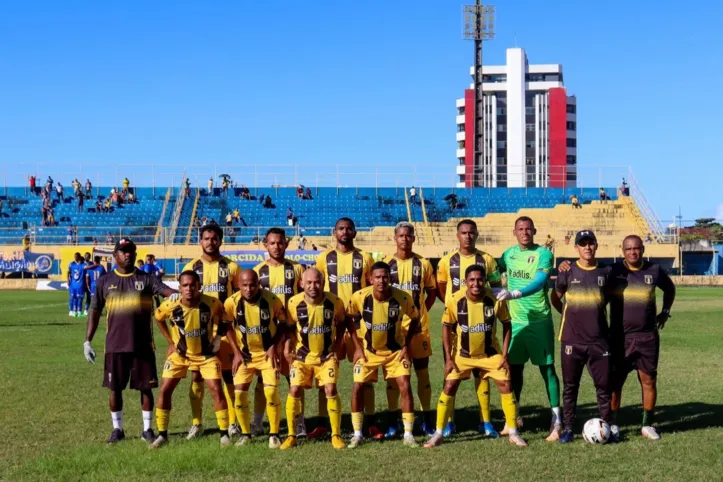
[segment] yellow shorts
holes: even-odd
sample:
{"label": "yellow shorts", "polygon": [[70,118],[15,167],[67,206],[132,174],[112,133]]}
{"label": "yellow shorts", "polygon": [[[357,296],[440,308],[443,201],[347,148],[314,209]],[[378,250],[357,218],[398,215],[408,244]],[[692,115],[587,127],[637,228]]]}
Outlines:
{"label": "yellow shorts", "polygon": [[331,358],[322,364],[310,364],[299,361],[294,362],[290,370],[290,386],[300,386],[304,388],[312,388],[312,382],[316,378],[316,386],[320,388],[328,384],[337,384],[339,372],[339,366],[336,358]]}
{"label": "yellow shorts", "polygon": [[[216,355],[221,363],[221,371],[232,371],[233,355],[233,351],[227,337],[221,337],[220,350]],[[199,371],[193,366],[189,368],[192,371]]]}
{"label": "yellow shorts", "polygon": [[497,369],[502,361],[502,356],[498,354],[490,357],[480,358],[467,358],[456,355],[455,362],[459,371],[454,370],[447,375],[446,380],[465,380],[470,378],[472,370],[479,369],[481,373],[481,378],[490,378],[499,381],[509,381],[510,377],[509,373],[503,369]]}
{"label": "yellow shorts", "polygon": [[428,332],[425,332],[414,335],[412,339],[410,350],[410,355],[412,359],[422,359],[430,357],[432,354],[431,338]]}
{"label": "yellow shorts", "polygon": [[384,370],[385,379],[392,379],[404,376],[411,376],[411,363],[406,360],[402,361],[400,358],[401,351],[396,351],[386,356],[380,356],[365,350],[366,362],[360,361],[355,365],[353,370],[354,374],[353,377],[355,383],[368,383],[376,381],[379,367]]}
{"label": "yellow shorts", "polygon": [[221,379],[221,364],[218,358],[214,356],[209,358],[201,357],[194,357],[188,358],[180,356],[178,353],[173,353],[165,360],[162,376],[162,378],[185,378],[188,370],[196,371],[200,371],[202,378],[207,380],[212,379]]}
{"label": "yellow shorts", "polygon": [[279,371],[273,368],[271,361],[263,359],[259,361],[250,361],[245,364],[240,366],[233,379],[235,385],[239,385],[250,384],[253,380],[254,376],[258,374],[262,375],[263,385],[268,386],[277,387],[279,380]]}

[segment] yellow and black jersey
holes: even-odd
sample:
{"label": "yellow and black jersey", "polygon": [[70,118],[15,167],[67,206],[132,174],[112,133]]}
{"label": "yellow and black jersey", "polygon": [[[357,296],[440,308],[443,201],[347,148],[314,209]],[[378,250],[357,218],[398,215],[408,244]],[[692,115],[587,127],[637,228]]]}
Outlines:
{"label": "yellow and black jersey", "polygon": [[444,313],[442,319],[443,323],[455,328],[452,355],[468,358],[483,358],[503,353],[496,335],[496,322],[510,322],[511,318],[505,301],[497,301],[489,289],[485,291],[481,301],[472,301],[466,295],[466,290],[462,290],[446,300]]}
{"label": "yellow and black jersey", "polygon": [[285,259],[283,264],[273,265],[266,261],[260,263],[252,269],[258,273],[260,286],[265,289],[269,290],[280,298],[286,305],[291,297],[301,292],[300,284],[302,275],[304,270],[304,266],[291,260]]}
{"label": "yellow and black jersey", "polygon": [[317,364],[326,361],[333,353],[332,349],[338,330],[343,329],[345,321],[345,309],[342,300],[334,294],[325,292],[322,300],[319,304],[308,303],[303,292],[294,296],[289,300],[287,307],[287,324],[296,335],[296,359],[309,364]]}
{"label": "yellow and black jersey", "polygon": [[411,295],[415,306],[418,310],[420,314],[421,331],[425,333],[429,331],[429,315],[426,308],[426,289],[436,289],[436,282],[431,262],[414,252],[412,257],[405,260],[401,260],[392,255],[387,257],[384,261],[390,266],[390,272],[391,284],[395,287],[404,291]]}
{"label": "yellow and black jersey", "polygon": [[239,291],[233,295],[224,302],[224,320],[232,323],[239,347],[246,358],[255,361],[263,361],[267,350],[272,346],[280,323],[285,323],[286,319],[285,309],[282,300],[268,290],[259,290],[257,298],[254,302],[245,300]]}
{"label": "yellow and black jersey", "polygon": [[462,255],[458,249],[449,253],[440,259],[437,269],[437,281],[446,283],[445,300],[453,295],[465,287],[465,271],[468,267],[476,264],[485,267],[487,282],[490,286],[500,286],[501,278],[496,260],[492,256],[485,252],[476,249],[472,255]]}
{"label": "yellow and black jersey", "polygon": [[370,254],[356,248],[350,252],[343,253],[335,249],[330,249],[321,253],[317,259],[315,267],[323,273],[325,280],[325,290],[340,297],[345,304],[349,303],[354,292],[368,286],[368,277],[374,261]]}
{"label": "yellow and black jersey", "polygon": [[391,286],[391,298],[384,302],[377,301],[373,295],[373,287],[370,286],[354,293],[347,309],[347,313],[354,321],[358,327],[357,333],[362,340],[365,349],[370,352],[381,356],[385,356],[402,349],[412,320],[418,320],[419,314],[410,294]]}
{"label": "yellow and black jersey", "polygon": [[190,358],[195,357],[201,357],[208,358],[213,356],[213,339],[218,328],[221,335],[225,333],[227,323],[223,321],[224,315],[223,304],[217,299],[203,294],[197,307],[188,307],[182,304],[180,299],[175,301],[166,300],[155,310],[155,318],[163,322],[170,321],[171,327],[171,336],[179,355]]}
{"label": "yellow and black jersey", "polygon": [[184,266],[183,271],[191,270],[196,272],[200,276],[202,287],[202,292],[207,295],[219,299],[222,303],[235,292],[239,279],[241,270],[239,266],[228,258],[221,256],[219,260],[214,262],[209,263],[201,258],[197,258],[188,263]]}

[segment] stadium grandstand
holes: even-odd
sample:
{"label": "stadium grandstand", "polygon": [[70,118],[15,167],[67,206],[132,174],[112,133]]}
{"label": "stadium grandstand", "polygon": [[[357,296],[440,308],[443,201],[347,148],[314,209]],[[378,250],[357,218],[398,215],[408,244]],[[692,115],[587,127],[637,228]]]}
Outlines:
{"label": "stadium grandstand", "polygon": [[[357,245],[380,256],[393,250],[393,226],[400,221],[413,222],[417,230],[417,252],[433,260],[442,257],[455,243],[455,226],[460,219],[473,218],[479,225],[481,245],[495,257],[514,242],[512,226],[516,216],[528,215],[536,221],[538,243],[548,245],[558,259],[574,258],[573,234],[582,227],[594,229],[600,241],[600,257],[612,259],[620,256],[620,240],[627,234],[639,234],[649,246],[647,255],[672,268],[678,255],[676,233],[664,231],[629,169],[591,169],[588,178],[610,181],[583,187],[581,174],[575,187],[483,188],[439,187],[414,174],[348,173],[335,173],[338,179],[376,179],[376,186],[350,187],[333,182],[338,187],[306,186],[295,178],[278,180],[282,170],[268,166],[266,170],[254,170],[254,187],[236,184],[228,174],[208,176],[195,167],[196,173],[175,175],[174,186],[135,187],[130,181],[127,187],[117,175],[113,186],[80,186],[86,200],[81,207],[71,185],[59,197],[55,187],[44,197],[45,186],[5,186],[0,197],[4,206],[0,220],[0,240],[6,253],[30,252],[52,254],[54,262],[47,275],[63,275],[60,268],[75,251],[105,253],[120,236],[130,236],[148,253],[152,252],[170,276],[197,251],[198,228],[206,222],[216,222],[225,229],[224,252],[243,265],[254,265],[263,255],[263,235],[270,226],[284,226],[299,260],[310,264],[317,253],[330,246],[332,226],[341,215],[353,218],[357,225]],[[53,211],[51,223],[43,213],[44,204]]]}

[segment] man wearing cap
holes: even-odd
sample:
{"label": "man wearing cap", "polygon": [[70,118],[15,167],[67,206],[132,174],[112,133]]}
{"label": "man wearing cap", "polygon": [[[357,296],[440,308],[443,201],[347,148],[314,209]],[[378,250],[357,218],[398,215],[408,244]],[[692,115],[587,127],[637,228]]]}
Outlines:
{"label": "man wearing cap", "polygon": [[91,343],[98,327],[103,308],[107,308],[107,326],[103,385],[110,390],[109,403],[114,428],[107,444],[115,444],[125,438],[122,413],[123,405],[122,392],[130,382],[130,387],[141,392],[143,427],[141,437],[150,444],[156,439],[151,426],[153,411],[153,399],[152,388],[158,387],[158,382],[152,330],[153,295],[161,295],[165,297],[177,292],[161,282],[156,276],[136,269],[136,246],[131,239],[123,237],[115,245],[113,255],[116,268],[98,280],[88,316],[86,340],[84,344],[84,356],[90,363],[94,363],[96,355]]}
{"label": "man wearing cap", "polygon": [[596,389],[600,418],[610,424],[610,383],[611,361],[606,307],[609,300],[610,274],[610,267],[601,265],[595,257],[598,246],[595,234],[588,229],[577,233],[575,240],[575,246],[580,258],[573,263],[568,271],[559,273],[551,299],[551,303],[562,316],[559,339],[561,343],[561,360],[563,379],[564,429],[559,439],[560,443],[568,443],[573,441],[574,426],[580,381],[583,371],[586,365]]}

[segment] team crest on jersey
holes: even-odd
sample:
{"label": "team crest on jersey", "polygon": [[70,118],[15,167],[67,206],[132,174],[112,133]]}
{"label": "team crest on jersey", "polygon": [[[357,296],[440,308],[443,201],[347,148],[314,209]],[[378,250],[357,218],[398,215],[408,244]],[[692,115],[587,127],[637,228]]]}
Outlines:
{"label": "team crest on jersey", "polygon": [[528,264],[532,264],[535,261],[536,257],[534,256],[529,256],[527,260]]}
{"label": "team crest on jersey", "polygon": [[144,288],[144,282],[140,281],[136,281],[135,284],[135,289],[139,291],[142,291]]}
{"label": "team crest on jersey", "polygon": [[324,312],[324,319],[329,320],[333,318],[333,311],[330,309],[325,309]]}
{"label": "team crest on jersey", "polygon": [[226,268],[219,268],[219,277],[224,278],[228,277],[228,269]]}
{"label": "team crest on jersey", "polygon": [[421,274],[421,267],[417,266],[414,266],[413,269],[413,275],[416,276],[420,276]]}
{"label": "team crest on jersey", "polygon": [[397,308],[390,308],[389,313],[389,317],[391,318],[395,318],[397,317],[399,313]]}
{"label": "team crest on jersey", "polygon": [[209,321],[210,317],[210,313],[201,313],[200,316],[200,320],[202,324],[207,324]]}
{"label": "team crest on jersey", "polygon": [[494,307],[489,306],[485,306],[484,309],[484,316],[487,318],[494,316]]}
{"label": "team crest on jersey", "polygon": [[572,346],[568,345],[565,348],[565,354],[567,355],[571,355],[572,353]]}
{"label": "team crest on jersey", "polygon": [[293,270],[287,270],[286,269],[285,274],[286,279],[292,280],[293,279],[295,274]]}
{"label": "team crest on jersey", "polygon": [[362,260],[355,259],[354,261],[353,259],[353,268],[356,269],[361,269],[363,265],[363,264]]}
{"label": "team crest on jersey", "polygon": [[270,319],[270,315],[268,310],[260,310],[260,318],[263,320],[268,320]]}
{"label": "team crest on jersey", "polygon": [[645,283],[649,285],[650,285],[653,283],[653,279],[652,275],[645,275],[644,278]]}
{"label": "team crest on jersey", "polygon": [[603,276],[598,276],[598,284],[600,287],[604,287],[605,285],[605,277]]}

